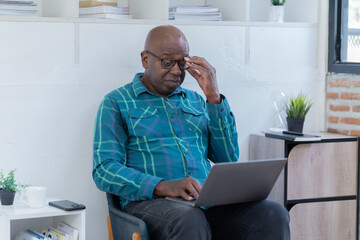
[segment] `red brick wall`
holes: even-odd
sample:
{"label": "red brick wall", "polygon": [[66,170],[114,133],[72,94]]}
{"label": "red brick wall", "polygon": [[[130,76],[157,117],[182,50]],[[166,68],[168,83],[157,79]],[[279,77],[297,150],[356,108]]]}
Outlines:
{"label": "red brick wall", "polygon": [[328,132],[338,133],[347,135],[360,136],[360,76],[356,75],[340,74],[327,74],[327,81],[326,118],[327,116],[326,123]]}

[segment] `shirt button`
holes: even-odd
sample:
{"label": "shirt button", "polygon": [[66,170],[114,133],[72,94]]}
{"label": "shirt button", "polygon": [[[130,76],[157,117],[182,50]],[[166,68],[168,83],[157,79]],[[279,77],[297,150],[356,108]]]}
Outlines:
{"label": "shirt button", "polygon": [[187,151],[185,151],[184,154],[187,154]]}
{"label": "shirt button", "polygon": [[175,135],[178,137],[181,135],[177,134]]}
{"label": "shirt button", "polygon": [[191,175],[192,173],[193,172],[188,172],[188,175]]}
{"label": "shirt button", "polygon": [[171,116],[172,120],[174,117],[172,114]]}

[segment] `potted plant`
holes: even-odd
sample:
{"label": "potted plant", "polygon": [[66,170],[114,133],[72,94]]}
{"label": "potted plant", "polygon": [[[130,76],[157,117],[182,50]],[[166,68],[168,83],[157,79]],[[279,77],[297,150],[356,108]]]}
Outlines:
{"label": "potted plant", "polygon": [[284,5],[286,0],[270,0],[272,5],[277,6],[283,6]]}
{"label": "potted plant", "polygon": [[308,112],[313,104],[313,101],[309,100],[308,99],[307,95],[302,93],[300,93],[295,97],[290,97],[286,105],[286,111],[287,119],[286,117],[288,129],[290,131],[298,132],[302,133],[303,129],[303,125],[305,120],[305,117]]}
{"label": "potted plant", "polygon": [[2,169],[0,172],[0,196],[1,204],[4,205],[11,205],[13,204],[16,192],[20,192],[20,189],[24,188],[28,185],[24,185],[16,182],[15,175],[15,170],[16,169],[9,171],[6,177]]}
{"label": "potted plant", "polygon": [[284,5],[286,0],[270,0],[271,4],[269,12],[269,21],[272,22],[284,22]]}

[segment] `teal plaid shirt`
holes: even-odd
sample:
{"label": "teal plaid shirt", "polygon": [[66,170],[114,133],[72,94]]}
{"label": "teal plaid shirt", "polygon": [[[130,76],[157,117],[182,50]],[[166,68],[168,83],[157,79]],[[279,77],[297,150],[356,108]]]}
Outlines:
{"label": "teal plaid shirt", "polygon": [[160,180],[176,180],[191,176],[203,184],[211,167],[208,159],[214,162],[226,162],[237,161],[239,153],[235,120],[225,97],[221,104],[209,104],[197,93],[180,87],[165,99],[148,91],[140,80],[142,73],[138,73],[130,83],[111,92],[104,97],[97,114],[93,146],[93,178],[98,188],[103,191],[112,193],[120,196],[122,208],[131,201],[154,199],[153,190]]}

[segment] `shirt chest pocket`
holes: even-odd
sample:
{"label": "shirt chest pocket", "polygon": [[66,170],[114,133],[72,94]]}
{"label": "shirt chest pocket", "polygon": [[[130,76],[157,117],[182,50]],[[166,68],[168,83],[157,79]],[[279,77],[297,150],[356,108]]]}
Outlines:
{"label": "shirt chest pocket", "polygon": [[156,131],[156,128],[159,124],[159,119],[158,112],[157,108],[148,106],[150,107],[143,108],[129,109],[128,111],[130,119],[131,125],[132,126],[128,129],[132,129],[134,133],[134,135],[141,136],[149,136]]}
{"label": "shirt chest pocket", "polygon": [[183,114],[185,122],[186,130],[188,130],[202,134],[207,134],[207,120],[205,112],[203,111],[198,110],[192,107],[185,106],[181,105],[180,108]]}

